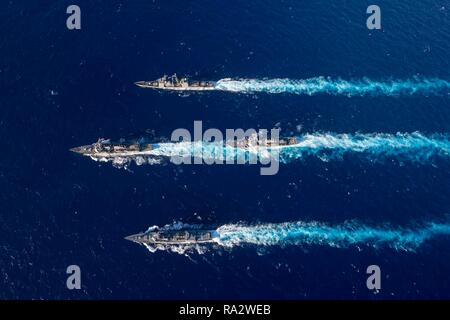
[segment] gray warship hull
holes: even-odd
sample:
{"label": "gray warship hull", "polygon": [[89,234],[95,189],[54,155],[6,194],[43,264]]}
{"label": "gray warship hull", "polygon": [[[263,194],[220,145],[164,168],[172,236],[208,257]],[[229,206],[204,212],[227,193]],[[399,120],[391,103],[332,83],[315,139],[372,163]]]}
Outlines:
{"label": "gray warship hull", "polygon": [[216,90],[216,82],[212,81],[192,81],[185,78],[180,79],[175,75],[170,77],[164,76],[158,79],[151,81],[139,81],[134,84],[141,88],[155,89],[157,90],[180,91],[209,91]]}
{"label": "gray warship hull", "polygon": [[209,243],[215,242],[215,239],[219,236],[216,230],[185,229],[183,230],[161,230],[157,229],[142,233],[135,234],[125,237],[125,239],[139,244],[156,245],[154,244],[171,245],[187,245]]}

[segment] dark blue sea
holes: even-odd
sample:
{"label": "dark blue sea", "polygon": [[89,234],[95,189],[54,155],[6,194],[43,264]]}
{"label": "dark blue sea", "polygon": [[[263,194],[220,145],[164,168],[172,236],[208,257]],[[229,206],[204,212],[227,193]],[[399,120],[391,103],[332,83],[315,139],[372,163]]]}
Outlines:
{"label": "dark blue sea", "polygon": [[[417,160],[391,155],[384,151],[370,157],[349,152],[338,157],[326,158],[312,156],[282,164],[277,175],[261,177],[258,165],[175,165],[169,162],[156,165],[134,165],[121,169],[69,152],[72,147],[94,143],[98,138],[124,139],[148,136],[169,138],[175,128],[193,129],[194,120],[202,120],[204,128],[280,128],[286,136],[308,134],[419,134],[425,136],[450,134],[450,90],[364,94],[303,94],[259,92],[216,92],[181,94],[140,89],[133,83],[175,73],[197,79],[216,80],[225,78],[268,79],[305,79],[314,78],[377,81],[416,79],[450,79],[450,0],[380,0],[382,30],[368,30],[366,8],[373,3],[365,0],[319,1],[293,0],[205,1],[113,0],[39,1],[3,0],[0,5],[0,229],[0,299],[450,299],[450,236],[443,234],[426,238],[414,248],[349,240],[344,245],[334,245],[325,233],[320,241],[269,245],[243,244],[229,248],[217,246],[201,252],[150,251],[123,238],[128,235],[174,222],[201,223],[217,226],[236,224],[264,225],[298,221],[322,223],[332,228],[350,222],[360,228],[377,227],[386,232],[448,222],[450,211],[450,158],[448,152]],[[81,9],[81,30],[66,29],[66,7],[76,3]],[[377,264],[381,271],[381,289],[375,292],[366,288],[366,267]],[[67,290],[67,266],[78,265],[81,270],[81,290]]]}

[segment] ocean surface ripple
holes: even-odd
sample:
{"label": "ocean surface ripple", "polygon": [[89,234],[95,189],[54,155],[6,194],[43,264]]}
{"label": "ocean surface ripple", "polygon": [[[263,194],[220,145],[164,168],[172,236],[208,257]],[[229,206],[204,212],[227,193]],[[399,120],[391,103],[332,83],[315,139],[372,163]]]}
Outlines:
{"label": "ocean surface ripple", "polygon": [[287,93],[303,95],[329,94],[334,95],[356,96],[371,95],[384,95],[388,96],[397,95],[403,95],[422,94],[426,95],[445,94],[449,94],[450,90],[450,81],[437,78],[422,78],[416,77],[404,80],[397,80],[377,81],[365,78],[354,80],[344,80],[339,78],[335,79],[328,77],[315,77],[313,78],[296,80],[279,78],[277,79],[221,79],[216,84],[216,89],[226,91],[248,93],[256,92],[275,93]]}

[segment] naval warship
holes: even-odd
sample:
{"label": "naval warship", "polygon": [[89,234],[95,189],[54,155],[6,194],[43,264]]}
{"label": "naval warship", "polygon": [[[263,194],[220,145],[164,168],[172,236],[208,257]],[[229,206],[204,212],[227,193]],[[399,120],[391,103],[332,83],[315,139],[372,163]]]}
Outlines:
{"label": "naval warship", "polygon": [[113,143],[108,140],[103,139],[99,139],[97,142],[90,145],[86,145],[78,147],[72,148],[71,147],[70,151],[81,154],[87,156],[98,158],[103,158],[122,157],[144,154],[155,149],[156,145],[155,144],[141,143]]}
{"label": "naval warship", "polygon": [[154,244],[173,245],[183,245],[207,243],[214,242],[218,235],[217,230],[199,229],[194,228],[188,229],[179,229],[175,230],[171,229],[159,229],[158,227],[154,227],[145,232],[132,235],[125,237],[125,239],[139,244],[145,244],[150,245]]}
{"label": "naval warship", "polygon": [[[158,144],[142,143],[112,143],[110,140],[100,139],[95,143],[69,149],[70,151],[95,158],[102,158],[127,157],[131,156],[144,155],[149,152],[158,148]],[[298,144],[299,140],[295,137],[283,138],[276,140],[269,139],[265,140],[258,140],[253,137],[246,137],[242,139],[225,141],[225,144],[232,147],[244,149],[248,149],[252,147],[265,147],[269,148],[273,147],[288,146]]]}
{"label": "naval warship", "polygon": [[200,91],[215,90],[216,82],[210,81],[191,81],[186,78],[178,78],[176,74],[170,76],[165,75],[162,77],[153,81],[141,81],[134,83],[138,86],[142,88],[148,88],[160,90],[183,91]]}

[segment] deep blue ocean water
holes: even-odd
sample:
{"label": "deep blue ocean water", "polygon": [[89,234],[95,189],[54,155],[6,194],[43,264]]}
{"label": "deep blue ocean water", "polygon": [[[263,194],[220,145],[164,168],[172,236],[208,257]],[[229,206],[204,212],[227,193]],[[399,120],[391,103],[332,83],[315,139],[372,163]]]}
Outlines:
{"label": "deep blue ocean water", "polygon": [[[69,148],[94,142],[100,137],[117,139],[147,134],[168,137],[175,128],[192,128],[194,120],[202,120],[205,128],[281,128],[287,135],[300,132],[375,133],[420,132],[424,134],[450,133],[450,106],[448,92],[437,94],[357,96],[349,97],[344,95],[240,94],[225,92],[182,95],[138,89],[133,83],[139,80],[151,80],[167,72],[214,80],[229,77],[302,79],[320,76],[348,79],[407,79],[414,77],[450,79],[450,0],[376,1],[382,10],[382,31],[366,29],[368,1],[142,1],[76,1],[82,11],[82,30],[70,32],[66,27],[66,9],[73,1],[3,1],[0,5],[0,128],[1,138],[0,179],[0,298],[67,299],[143,298],[148,299],[183,298],[365,299],[450,298],[450,238],[434,238],[411,252],[363,245],[340,248],[313,245],[258,247],[250,245],[186,256],[170,252],[149,253],[145,248],[124,240],[123,236],[145,230],[149,226],[196,219],[219,225],[242,221],[252,223],[299,221],[319,221],[332,224],[355,220],[365,224],[400,227],[432,221],[445,221],[450,213],[450,159],[438,157],[422,164],[391,158],[375,162],[352,156],[325,162],[315,158],[284,164],[276,176],[260,176],[258,166],[132,166],[127,170],[94,162],[69,152]],[[366,268],[375,263],[382,269],[382,289],[376,294],[366,289]],[[82,290],[69,291],[66,287],[66,266],[78,264],[82,272]]]}

